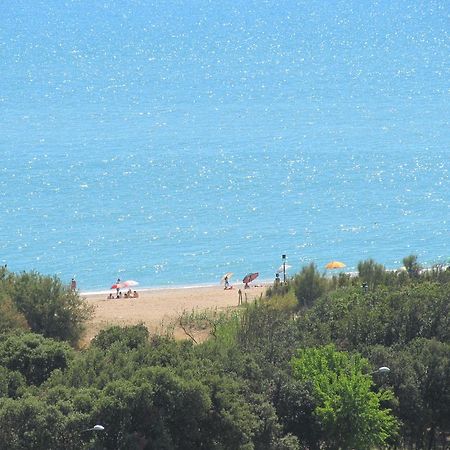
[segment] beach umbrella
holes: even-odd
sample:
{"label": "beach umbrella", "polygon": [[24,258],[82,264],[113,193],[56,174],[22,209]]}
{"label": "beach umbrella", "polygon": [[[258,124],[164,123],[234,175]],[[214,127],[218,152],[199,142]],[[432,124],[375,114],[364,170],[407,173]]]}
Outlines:
{"label": "beach umbrella", "polygon": [[115,283],[109,288],[112,289],[121,289],[125,287],[123,283]]}
{"label": "beach umbrella", "polygon": [[138,285],[139,283],[137,281],[133,280],[127,280],[122,283],[120,283],[124,286],[122,287],[133,287]]}
{"label": "beach umbrella", "polygon": [[228,278],[229,281],[232,276],[233,276],[233,272],[228,272],[224,274],[221,279],[220,282],[223,283],[225,282],[225,278]]}
{"label": "beach umbrella", "polygon": [[328,263],[325,266],[326,269],[337,269],[346,267],[346,266],[343,262],[337,261],[332,261]]}
{"label": "beach umbrella", "polygon": [[283,265],[283,264],[278,268],[277,273],[283,273],[285,269],[285,271],[286,271],[292,267],[292,266],[287,264]]}
{"label": "beach umbrella", "polygon": [[251,282],[259,276],[259,273],[249,273],[243,278],[242,282],[245,283],[249,283]]}

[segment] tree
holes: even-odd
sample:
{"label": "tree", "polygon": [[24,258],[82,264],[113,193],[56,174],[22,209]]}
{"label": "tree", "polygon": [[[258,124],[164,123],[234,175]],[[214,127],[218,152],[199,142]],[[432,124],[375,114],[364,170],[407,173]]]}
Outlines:
{"label": "tree", "polygon": [[321,425],[318,418],[314,412],[317,406],[317,400],[312,391],[312,387],[310,383],[304,383],[286,375],[281,375],[276,382],[276,387],[273,400],[277,413],[284,428],[285,432],[294,434],[301,443],[311,450],[318,450],[319,446],[321,430]]}
{"label": "tree", "polygon": [[325,448],[330,450],[345,449],[354,449],[363,450],[384,445],[388,439],[395,435],[398,425],[390,410],[381,408],[381,402],[392,398],[388,391],[376,393],[372,391],[373,382],[370,375],[363,373],[368,371],[368,361],[359,356],[336,351],[332,345],[323,347],[299,350],[297,357],[293,358],[292,364],[294,378],[304,383],[311,383],[313,391],[318,403],[315,409],[315,413],[323,428],[323,438]]}
{"label": "tree", "polygon": [[293,278],[293,282],[294,290],[300,306],[310,307],[318,298],[326,292],[329,284],[324,276],[319,273],[314,263],[312,263],[307,266],[302,268],[301,272]]}
{"label": "tree", "polygon": [[172,370],[159,368],[146,368],[136,372],[132,380],[120,380],[109,383],[101,393],[93,411],[94,417],[101,418],[103,425],[109,430],[98,438],[107,449],[122,449],[137,448],[137,442],[146,443],[146,448],[171,449],[183,449],[212,448],[207,443],[208,430],[206,428],[206,419],[210,413],[211,403],[207,387],[197,381],[188,381],[174,374]]}
{"label": "tree", "polygon": [[405,268],[408,274],[412,277],[417,277],[419,274],[420,268],[421,268],[417,261],[418,259],[416,255],[410,255],[405,257],[404,257],[402,261]]}
{"label": "tree", "polygon": [[18,371],[26,378],[28,383],[38,385],[45,381],[50,375],[53,370],[66,368],[72,356],[73,350],[65,343],[58,342],[52,339],[47,339],[40,335],[32,333],[17,333],[13,334],[0,336],[0,364],[12,371]]}
{"label": "tree", "polygon": [[362,261],[358,263],[358,270],[359,276],[362,282],[367,284],[368,288],[372,290],[373,289],[384,282],[385,276],[386,271],[384,266],[376,263],[373,259],[367,259],[369,260]]}
{"label": "tree", "polygon": [[264,361],[262,364],[273,364],[288,363],[293,354],[294,345],[297,341],[298,332],[291,318],[292,314],[291,309],[296,300],[291,298],[289,293],[285,304],[286,308],[281,308],[277,300],[281,300],[277,297],[273,297],[268,301],[264,301],[249,305],[242,313],[240,324],[236,337],[239,345],[243,350]]}
{"label": "tree", "polygon": [[12,371],[4,367],[0,366],[0,397],[7,397],[14,398],[18,396],[20,390],[25,387],[26,383],[25,378],[20,372],[16,371]]}
{"label": "tree", "polygon": [[112,326],[106,329],[100,331],[98,335],[92,340],[91,345],[106,350],[113,344],[120,341],[123,344],[129,349],[134,349],[147,343],[148,342],[149,334],[148,329],[142,324],[136,325],[122,327],[118,326]]}
{"label": "tree", "polygon": [[389,379],[399,403],[397,413],[403,424],[402,434],[407,444],[413,444],[418,448],[434,448],[439,435],[447,435],[450,431],[450,344],[427,339],[419,338],[411,342],[405,348],[392,349],[372,348],[372,358],[378,361],[382,358],[391,368]]}
{"label": "tree", "polygon": [[26,320],[24,315],[18,311],[15,305],[9,296],[4,292],[0,290],[0,332],[17,329],[21,329],[25,330],[29,328]]}
{"label": "tree", "polygon": [[24,315],[32,331],[60,340],[66,340],[73,344],[77,342],[84,329],[84,323],[92,316],[93,308],[84,301],[78,294],[65,285],[56,277],[43,276],[35,272],[14,275],[14,283],[8,282],[5,287],[17,309]]}
{"label": "tree", "polygon": [[0,399],[0,450],[39,450],[64,448],[60,440],[61,432],[64,428],[63,424],[64,420],[63,415],[54,408],[47,405],[42,401],[34,397],[30,397],[17,400],[7,399]]}

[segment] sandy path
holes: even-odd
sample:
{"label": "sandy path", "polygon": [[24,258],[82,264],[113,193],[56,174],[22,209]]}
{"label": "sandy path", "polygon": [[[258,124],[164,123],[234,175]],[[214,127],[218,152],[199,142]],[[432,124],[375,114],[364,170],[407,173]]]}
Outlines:
{"label": "sandy path", "polygon": [[[94,305],[95,309],[94,318],[87,324],[87,331],[83,342],[87,343],[102,329],[110,325],[128,325],[144,323],[152,333],[160,333],[164,327],[172,323],[185,311],[189,312],[195,309],[224,309],[238,304],[238,286],[231,290],[225,290],[219,286],[205,287],[182,288],[155,290],[145,290],[139,291],[139,299],[107,299],[107,294],[81,294],[89,304]],[[245,299],[245,293],[249,302],[266,291],[266,286],[260,285],[246,290],[241,289]],[[175,334],[181,336],[180,332]]]}

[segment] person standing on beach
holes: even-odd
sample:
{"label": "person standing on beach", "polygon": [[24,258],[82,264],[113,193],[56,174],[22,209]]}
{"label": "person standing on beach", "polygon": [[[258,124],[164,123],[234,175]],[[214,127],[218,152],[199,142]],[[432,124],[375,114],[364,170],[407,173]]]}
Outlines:
{"label": "person standing on beach", "polygon": [[238,291],[238,305],[241,305],[242,303],[242,292],[240,288]]}
{"label": "person standing on beach", "polygon": [[75,279],[73,277],[71,280],[71,289],[72,291],[76,291],[77,287],[77,284]]}
{"label": "person standing on beach", "polygon": [[118,278],[116,282],[117,288],[116,287],[117,298],[119,298],[120,288],[120,278]]}
{"label": "person standing on beach", "polygon": [[227,275],[224,280],[225,284],[224,290],[225,288],[225,290],[229,289],[229,285],[230,287],[228,277]]}
{"label": "person standing on beach", "polygon": [[275,276],[274,284],[275,286],[279,286],[280,282],[279,273],[277,272]]}

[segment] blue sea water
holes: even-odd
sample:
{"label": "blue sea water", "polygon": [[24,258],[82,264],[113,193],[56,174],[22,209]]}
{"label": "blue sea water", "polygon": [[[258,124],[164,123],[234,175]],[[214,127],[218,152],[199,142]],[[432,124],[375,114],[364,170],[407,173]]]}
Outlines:
{"label": "blue sea water", "polygon": [[281,1],[87,1],[11,1],[3,3],[0,12],[0,261],[14,271],[31,270],[57,275],[67,282],[75,276],[82,291],[106,289],[117,278],[138,280],[145,287],[217,283],[223,273],[233,271],[232,282],[256,270],[262,279],[272,279],[285,253],[293,273],[313,260],[321,269],[328,260],[342,260],[351,271],[361,259],[373,258],[391,268],[399,267],[404,256],[415,253],[424,265],[447,261],[450,256],[450,192],[449,169],[450,139],[450,5],[448,1]]}

